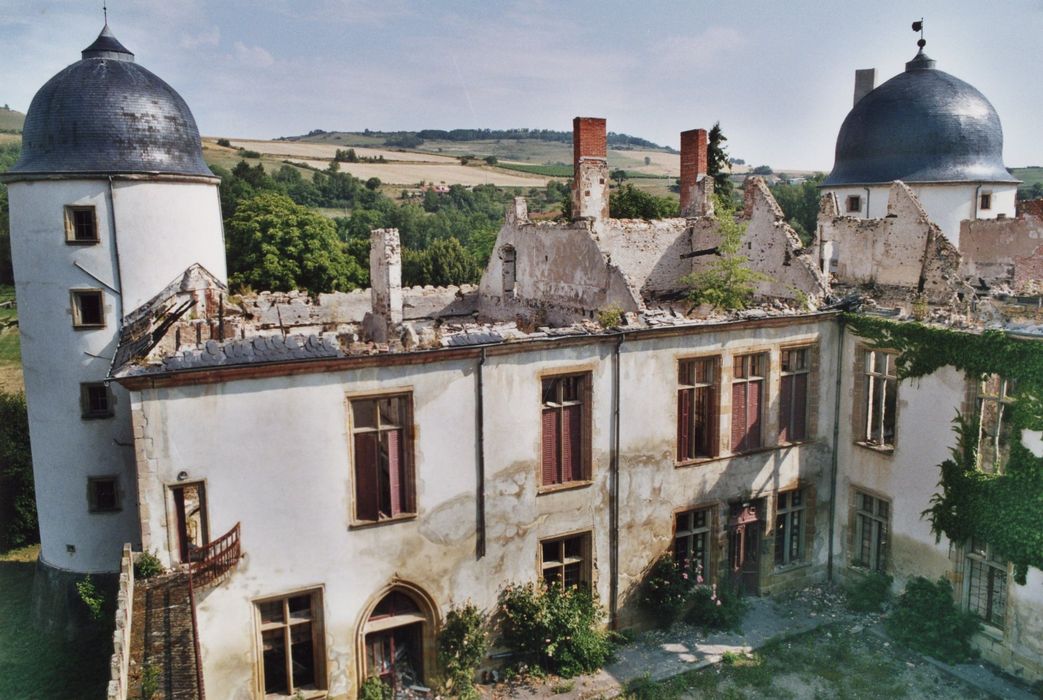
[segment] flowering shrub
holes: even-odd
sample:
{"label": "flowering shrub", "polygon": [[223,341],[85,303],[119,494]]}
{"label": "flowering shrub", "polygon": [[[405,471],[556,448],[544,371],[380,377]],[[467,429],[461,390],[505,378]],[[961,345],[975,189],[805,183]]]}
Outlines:
{"label": "flowering shrub", "polygon": [[438,660],[445,674],[445,692],[456,698],[475,698],[479,696],[473,685],[474,676],[486,653],[487,643],[483,627],[483,618],[477,607],[469,601],[464,605],[450,609],[438,638]]}
{"label": "flowering shrub", "polygon": [[689,560],[676,561],[672,555],[667,554],[656,561],[646,575],[642,583],[639,600],[641,607],[663,624],[668,624],[679,617],[687,607],[696,586],[704,584],[700,565]]}
{"label": "flowering shrub", "polygon": [[607,662],[612,654],[608,633],[599,627],[604,612],[588,591],[575,587],[562,589],[558,586],[548,586],[542,581],[535,584],[509,585],[501,591],[499,602],[502,644],[514,654],[518,663],[530,664],[549,672],[568,677],[597,670]]}

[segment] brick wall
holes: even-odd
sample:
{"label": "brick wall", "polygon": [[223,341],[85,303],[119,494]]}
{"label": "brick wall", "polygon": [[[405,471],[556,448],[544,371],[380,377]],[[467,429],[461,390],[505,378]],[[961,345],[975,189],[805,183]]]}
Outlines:
{"label": "brick wall", "polygon": [[607,158],[607,141],[606,122],[605,118],[581,117],[575,117],[573,126],[574,165],[579,163],[581,158]]}

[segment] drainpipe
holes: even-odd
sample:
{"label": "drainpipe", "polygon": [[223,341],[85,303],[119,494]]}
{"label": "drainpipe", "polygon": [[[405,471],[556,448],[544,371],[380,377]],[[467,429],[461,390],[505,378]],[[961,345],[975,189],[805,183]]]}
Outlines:
{"label": "drainpipe", "polygon": [[483,372],[487,357],[486,348],[482,347],[480,351],[479,361],[476,369],[476,412],[475,416],[477,444],[476,469],[476,559],[482,559],[486,553],[485,485],[484,432],[484,395]]}
{"label": "drainpipe", "polygon": [[866,211],[865,218],[870,218],[870,199],[871,191],[869,187],[864,187],[866,194]]}
{"label": "drainpipe", "polygon": [[[122,326],[123,312],[122,285],[122,273],[118,241],[115,210],[114,191],[113,177],[111,175],[107,177],[110,220],[112,233],[113,251],[115,259],[115,278],[114,282],[118,289],[115,293],[117,300],[118,307],[117,311],[118,317],[118,323]],[[116,357],[115,351],[109,365],[109,369],[108,374],[111,375],[114,368]]]}
{"label": "drainpipe", "polygon": [[842,315],[838,317],[839,328],[838,332],[836,377],[835,388],[835,401],[833,421],[833,439],[830,475],[829,535],[828,542],[827,579],[831,584],[833,580],[834,539],[835,530],[839,435],[841,406],[842,369],[844,358],[844,342],[845,320]]}
{"label": "drainpipe", "polygon": [[619,463],[620,441],[620,350],[625,338],[625,333],[619,333],[613,352],[612,444],[610,458],[610,597],[609,623],[611,628],[616,629],[618,621],[619,571]]}
{"label": "drainpipe", "polygon": [[973,208],[973,219],[978,219],[980,200],[980,191],[984,183],[979,183],[976,189],[975,194]]}

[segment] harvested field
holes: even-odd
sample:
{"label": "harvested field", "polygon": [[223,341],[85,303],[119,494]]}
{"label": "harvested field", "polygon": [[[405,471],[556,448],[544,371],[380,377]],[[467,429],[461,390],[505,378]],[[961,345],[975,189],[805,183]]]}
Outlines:
{"label": "harvested field", "polygon": [[[492,168],[446,164],[400,163],[389,162],[384,164],[366,163],[340,163],[340,170],[363,180],[373,177],[379,178],[382,182],[396,184],[414,185],[422,181],[433,183],[461,184],[467,186],[486,184],[508,187],[544,187],[550,178],[540,176],[509,172]],[[317,169],[324,170],[330,161],[305,160],[301,163]]]}
{"label": "harvested field", "polygon": [[[289,156],[314,159],[333,159],[338,149],[346,149],[350,147],[332,144],[308,143],[285,141],[243,140],[230,140],[233,148],[242,148],[276,156]],[[448,156],[431,154],[413,151],[404,151],[363,147],[352,147],[358,156],[374,158],[382,156],[389,161],[447,163],[455,163],[458,159]]]}

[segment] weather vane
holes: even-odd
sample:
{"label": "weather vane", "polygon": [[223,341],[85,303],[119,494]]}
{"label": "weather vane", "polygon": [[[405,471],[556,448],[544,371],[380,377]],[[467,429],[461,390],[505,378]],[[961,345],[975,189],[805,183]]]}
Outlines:
{"label": "weather vane", "polygon": [[922,17],[921,20],[912,22],[912,28],[914,32],[920,32],[920,38],[917,42],[918,48],[923,49],[927,43],[923,37],[924,31],[924,21]]}
{"label": "weather vane", "polygon": [[103,10],[104,22],[107,26],[107,6],[106,2],[103,1]]}

